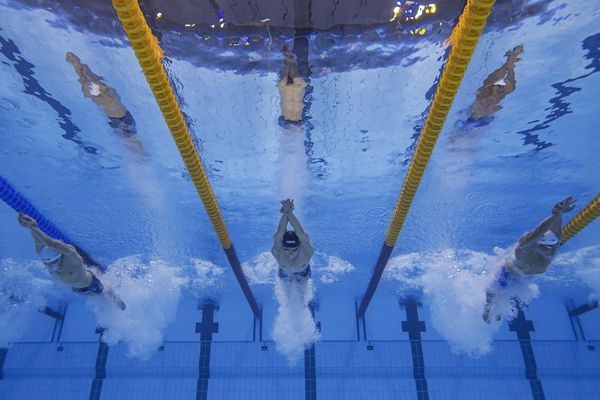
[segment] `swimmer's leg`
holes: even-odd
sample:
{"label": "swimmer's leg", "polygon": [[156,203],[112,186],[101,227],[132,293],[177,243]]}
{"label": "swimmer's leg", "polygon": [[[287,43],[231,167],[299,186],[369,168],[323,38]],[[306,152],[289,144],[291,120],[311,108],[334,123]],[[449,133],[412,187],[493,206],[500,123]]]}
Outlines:
{"label": "swimmer's leg", "polygon": [[126,310],[126,305],[123,301],[112,289],[97,278],[95,274],[88,270],[92,275],[92,282],[88,287],[84,288],[73,288],[72,290],[77,293],[83,295],[104,295],[113,302],[122,310]]}
{"label": "swimmer's leg", "polygon": [[490,318],[491,311],[493,307],[493,301],[495,294],[496,293],[492,292],[489,288],[487,289],[486,290],[486,302],[484,308],[483,314],[482,316],[484,321],[489,324],[491,321],[491,316]]}
{"label": "swimmer's leg", "polygon": [[288,274],[280,267],[279,266],[278,273],[278,277],[283,280],[284,279],[288,277]]}
{"label": "swimmer's leg", "polygon": [[109,287],[105,287],[104,293],[106,297],[107,297],[115,303],[122,311],[126,309],[126,305],[122,299]]}

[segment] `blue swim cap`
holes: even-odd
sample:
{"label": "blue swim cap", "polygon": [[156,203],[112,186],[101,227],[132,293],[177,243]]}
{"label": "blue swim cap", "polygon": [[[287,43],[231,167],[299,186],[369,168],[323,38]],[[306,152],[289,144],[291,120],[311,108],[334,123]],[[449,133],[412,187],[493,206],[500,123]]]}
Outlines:
{"label": "blue swim cap", "polygon": [[286,231],[286,232],[283,236],[283,238],[282,243],[284,247],[293,248],[299,247],[300,241],[298,237],[294,231]]}

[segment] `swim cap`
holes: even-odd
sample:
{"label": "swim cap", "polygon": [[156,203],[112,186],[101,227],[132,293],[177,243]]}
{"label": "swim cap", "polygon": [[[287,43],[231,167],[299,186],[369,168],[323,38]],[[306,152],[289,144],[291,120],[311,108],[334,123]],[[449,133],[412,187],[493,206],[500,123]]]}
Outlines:
{"label": "swim cap", "polygon": [[538,240],[537,243],[540,245],[549,246],[553,246],[559,244],[559,240],[555,233],[551,230],[547,230],[549,231],[546,231],[543,238]]}
{"label": "swim cap", "polygon": [[300,243],[300,241],[298,237],[294,231],[286,231],[286,232],[283,236],[283,238],[282,243],[284,247],[293,248],[298,247]]}
{"label": "swim cap", "polygon": [[93,96],[98,96],[101,94],[99,85],[93,82],[91,82],[89,86],[90,94]]}
{"label": "swim cap", "polygon": [[48,264],[54,263],[55,262],[61,258],[62,254],[55,249],[44,246],[41,250],[39,254],[41,258],[43,263]]}

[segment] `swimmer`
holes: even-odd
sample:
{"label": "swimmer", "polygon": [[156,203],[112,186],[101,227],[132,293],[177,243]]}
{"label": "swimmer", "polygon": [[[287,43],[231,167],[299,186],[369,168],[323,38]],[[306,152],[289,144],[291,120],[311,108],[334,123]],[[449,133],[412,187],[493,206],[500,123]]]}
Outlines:
{"label": "swimmer", "polygon": [[[287,199],[281,202],[282,206],[280,210],[281,216],[277,231],[274,236],[274,243],[271,252],[275,258],[279,265],[278,276],[282,279],[292,277],[301,282],[307,281],[311,275],[310,260],[314,252],[307,233],[303,229],[299,221],[293,213],[294,207],[293,200]],[[294,230],[290,231],[287,230],[288,221],[291,224]]]}
{"label": "swimmer", "polygon": [[520,61],[519,55],[523,53],[523,45],[519,45],[504,54],[508,59],[501,67],[490,74],[485,80],[482,86],[478,89],[475,102],[470,106],[470,122],[492,118],[491,117],[494,113],[502,108],[500,103],[505,97],[516,89],[515,66],[518,61]]}
{"label": "swimmer", "polygon": [[102,78],[94,73],[88,65],[81,63],[81,60],[71,52],[66,52],[66,61],[72,65],[79,78],[83,95],[89,98],[101,108],[109,120],[109,124],[118,135],[128,140],[136,153],[143,154],[141,146],[136,136],[137,133],[135,121],[130,113],[121,102],[120,98],[114,89],[102,82]]}
{"label": "swimmer", "polygon": [[58,240],[52,238],[43,232],[39,227],[35,219],[23,213],[19,213],[18,217],[18,221],[20,225],[30,230],[32,236],[35,243],[35,249],[37,254],[41,257],[42,261],[52,275],[65,284],[71,287],[73,291],[81,295],[104,294],[116,304],[121,310],[125,310],[126,306],[124,302],[114,293],[112,289],[102,283],[90,270],[86,268],[83,259],[78,253],[75,247]]}
{"label": "swimmer", "polygon": [[[530,232],[521,237],[514,251],[514,255],[503,265],[494,281],[486,291],[486,303],[484,309],[483,318],[486,323],[490,323],[491,319],[490,315],[492,310],[495,296],[497,292],[505,288],[512,282],[516,281],[522,276],[538,275],[544,273],[557,255],[561,244],[562,232],[562,215],[574,209],[575,201],[572,197],[568,197],[555,205],[552,210],[552,215],[546,218]],[[497,314],[496,321],[500,320],[501,316]]]}
{"label": "swimmer", "polygon": [[293,122],[297,122],[302,120],[302,114],[304,106],[303,101],[305,90],[307,85],[304,79],[300,75],[298,71],[298,64],[296,58],[288,49],[287,45],[284,45],[282,51],[285,62],[285,67],[277,84],[280,95],[280,105],[283,119]]}

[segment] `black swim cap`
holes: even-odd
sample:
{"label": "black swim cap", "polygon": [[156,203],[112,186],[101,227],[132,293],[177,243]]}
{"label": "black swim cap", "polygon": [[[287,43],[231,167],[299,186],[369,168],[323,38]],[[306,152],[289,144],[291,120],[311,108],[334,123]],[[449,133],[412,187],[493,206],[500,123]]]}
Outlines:
{"label": "black swim cap", "polygon": [[298,237],[294,231],[286,231],[286,232],[283,236],[283,238],[282,243],[284,247],[292,248],[299,247],[300,241]]}

